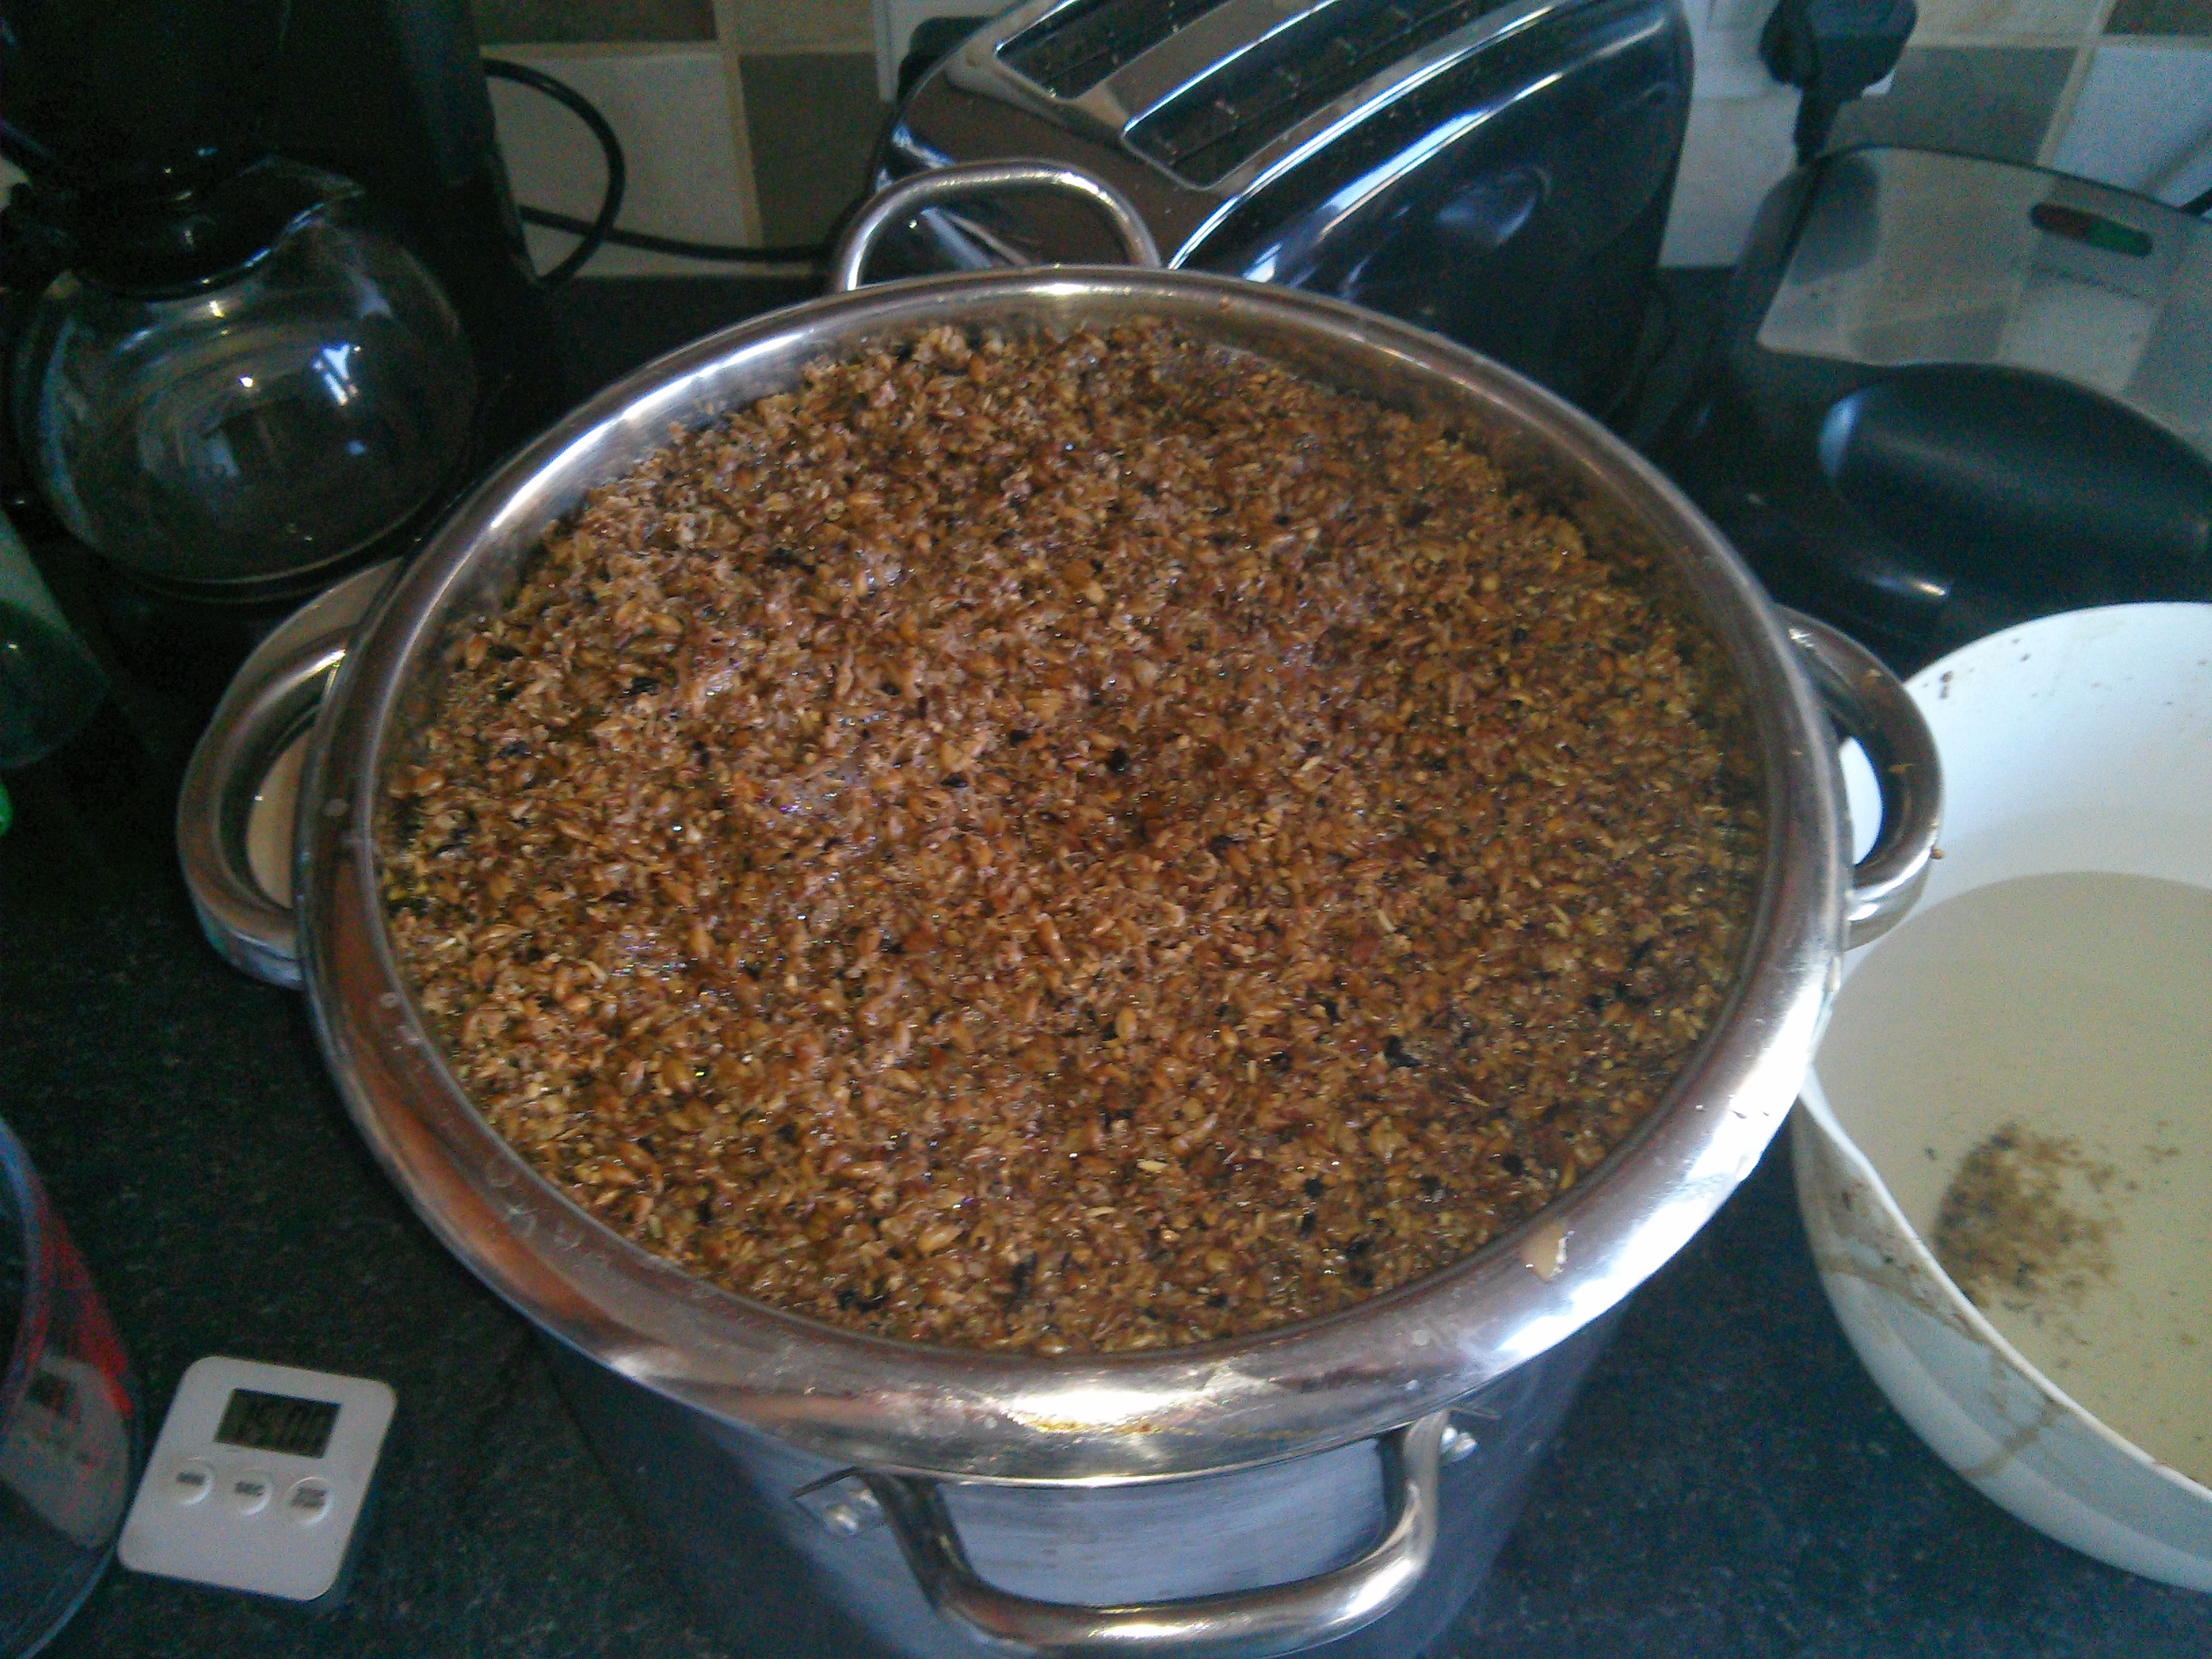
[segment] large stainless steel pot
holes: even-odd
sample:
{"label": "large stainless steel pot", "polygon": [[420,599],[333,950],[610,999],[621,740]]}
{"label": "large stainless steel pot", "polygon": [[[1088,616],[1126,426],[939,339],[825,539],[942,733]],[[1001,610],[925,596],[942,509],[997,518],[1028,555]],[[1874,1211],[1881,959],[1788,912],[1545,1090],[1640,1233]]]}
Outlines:
{"label": "large stainless steel pot", "polygon": [[[610,1455],[678,1527],[704,1580],[757,1548],[823,1582],[869,1639],[903,1652],[1300,1650],[1377,1623],[1352,1645],[1408,1652],[1457,1607],[1504,1536],[1522,1477],[1596,1346],[1601,1318],[1692,1236],[1751,1168],[1786,1114],[1809,1061],[1845,944],[1878,933],[1911,904],[1936,836],[1934,754],[1909,698],[1873,659],[1814,623],[1778,615],[1717,533],[1663,479],[1598,425],[1528,382],[1443,340],[1339,303],[1226,279],[1152,269],[1048,268],[929,278],[840,295],[732,328],[664,358],[609,390],[501,468],[441,530],[354,641],[322,714],[300,803],[298,950],[328,1060],[363,1135],[428,1224],[483,1279],[581,1361],[567,1368]],[[647,1254],[593,1220],[512,1152],[474,1112],[425,1028],[386,937],[372,835],[381,779],[425,708],[443,642],[502,603],[546,530],[684,426],[791,386],[807,362],[939,324],[1053,330],[1149,315],[1399,407],[1443,415],[1577,520],[1595,542],[1648,554],[1718,642],[1750,695],[1769,836],[1758,918],[1740,986],[1660,1109],[1601,1169],[1535,1220],[1451,1269],[1339,1315],[1249,1338],[1161,1352],[1048,1359],[896,1343],[830,1328],[732,1296]],[[840,287],[856,286],[870,240],[883,227],[966,189],[1077,188],[1114,218],[1134,259],[1152,258],[1140,222],[1111,191],[1063,167],[1003,164],[945,171],[895,187],[861,215],[836,263]],[[1826,703],[1872,753],[1886,784],[1882,830],[1854,872]],[[1285,1520],[1218,1577],[1223,1528],[1271,1503]],[[1117,1536],[1139,1539],[1138,1560],[1101,1564]]]}

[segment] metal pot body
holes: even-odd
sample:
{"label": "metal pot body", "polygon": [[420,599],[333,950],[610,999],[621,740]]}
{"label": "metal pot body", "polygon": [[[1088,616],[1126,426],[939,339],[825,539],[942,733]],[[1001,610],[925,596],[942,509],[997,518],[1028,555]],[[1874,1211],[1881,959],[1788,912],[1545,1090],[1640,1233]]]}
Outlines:
{"label": "metal pot body", "polygon": [[[722,1462],[763,1468],[755,1507],[782,1517],[793,1473],[859,1470],[923,1596],[945,1621],[1007,1651],[1281,1653],[1312,1648],[1390,1615],[1431,1572],[1478,1572],[1497,1540],[1477,1527],[1468,1555],[1439,1558],[1440,1496],[1450,1410],[1548,1355],[1613,1308],[1694,1233],[1753,1166],[1788,1110],[1808,1062],[1845,940],[1886,927],[1911,901],[1935,837],[1932,751],[1910,700],[1877,663],[1813,623],[1780,618],[1719,537],[1662,478],[1597,424],[1529,382],[1443,339],[1334,301],[1224,278],[1145,269],[1049,268],[935,277],[841,295],[730,329],[641,369],[511,459],[442,527],[354,640],[321,718],[301,793],[298,933],[304,975],[328,1062],[369,1146],[429,1226],[483,1279],[561,1344],[721,1429]],[[433,705],[446,642],[504,604],[548,530],[684,427],[795,385],[803,366],[943,325],[1017,332],[1096,328],[1159,318],[1203,340],[1255,353],[1312,380],[1447,422],[1653,583],[1707,636],[1747,694],[1746,748],[1764,787],[1768,848],[1758,915],[1738,986],[1664,1103],[1609,1161],[1542,1214],[1462,1263],[1336,1316],[1230,1341],[1145,1353],[1043,1358],[891,1342],[819,1324],[736,1297],[647,1253],[590,1218],[504,1143],[475,1112],[428,1035],[386,936],[374,836],[384,779]],[[1382,1532],[1354,1561],[1285,1584],[1115,1606],[994,1584],[973,1483],[1092,1488],[1266,1471],[1345,1447],[1382,1469]],[[865,210],[836,266],[842,285],[856,283],[869,239],[895,218],[971,187],[1073,186],[1118,218],[1133,258],[1154,257],[1137,216],[1105,185],[1034,163],[926,174]],[[1883,830],[1853,873],[1826,702],[1869,750],[1885,781]]]}
{"label": "metal pot body", "polygon": [[[659,1537],[692,1599],[738,1650],[800,1659],[982,1659],[1006,1650],[938,1615],[902,1560],[896,1539],[853,1468],[683,1406],[633,1383],[560,1343],[544,1345],[564,1395],[606,1466]],[[946,1489],[971,1559],[986,1579],[1018,1595],[1102,1606],[1178,1601],[1308,1579],[1354,1562],[1384,1528],[1387,1505],[1376,1442],[1362,1442],[1271,1466],[1131,1486],[1084,1488],[967,1484]],[[1454,1411],[1447,1459],[1438,1475],[1436,1553],[1416,1588],[1391,1611],[1352,1633],[1299,1651],[1323,1659],[1406,1659],[1440,1637],[1476,1596],[1523,1504],[1532,1473],[1614,1326],[1609,1314],[1478,1392]],[[1264,1644],[1214,1649],[1223,1659],[1280,1650]]]}

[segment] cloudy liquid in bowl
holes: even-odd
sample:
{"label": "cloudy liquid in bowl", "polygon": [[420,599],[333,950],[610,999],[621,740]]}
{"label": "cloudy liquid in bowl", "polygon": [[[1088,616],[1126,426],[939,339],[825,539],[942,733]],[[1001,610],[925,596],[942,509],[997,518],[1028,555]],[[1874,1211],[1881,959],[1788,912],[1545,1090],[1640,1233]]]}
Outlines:
{"label": "cloudy liquid in bowl", "polygon": [[253,798],[247,819],[245,846],[250,870],[264,893],[277,904],[289,908],[292,902],[292,878],[295,813],[298,788],[312,731],[305,727],[286,744],[269,769]]}
{"label": "cloudy liquid in bowl", "polygon": [[1966,1186],[1952,1191],[1971,1155],[1978,1171],[2024,1159],[2029,1203],[1993,1211],[1999,1231],[2020,1217],[2019,1273],[1978,1282],[1977,1306],[2033,1365],[2112,1429],[2180,1472],[2212,1485],[2212,890],[2144,877],[2072,873],[2017,878],[1962,894],[1911,919],[1858,964],[1840,993],[1816,1063],[1820,1084],[1840,1124],[1875,1164],[1917,1232],[1933,1245],[1948,1193],[1956,1218]]}

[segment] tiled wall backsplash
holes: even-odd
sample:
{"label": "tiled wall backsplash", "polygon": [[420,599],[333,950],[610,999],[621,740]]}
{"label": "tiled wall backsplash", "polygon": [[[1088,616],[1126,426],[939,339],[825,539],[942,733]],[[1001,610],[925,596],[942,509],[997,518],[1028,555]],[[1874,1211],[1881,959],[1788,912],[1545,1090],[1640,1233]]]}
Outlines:
{"label": "tiled wall backsplash", "polygon": [[[2062,168],[2185,202],[2212,181],[2179,187],[2212,166],[2203,153],[2212,144],[2212,0],[1919,0],[1920,22],[1888,88],[1839,114],[1831,142],[1917,145]],[[1698,94],[1665,255],[1668,264],[1723,264],[1734,259],[1759,198],[1790,167],[1796,95],[1769,80],[1756,56],[1756,35],[1772,0],[1687,0],[1699,47]],[[2155,82],[2155,106],[2137,104]]]}
{"label": "tiled wall backsplash", "polygon": [[714,0],[473,0],[472,9],[480,40],[488,46],[519,43],[557,44],[715,41],[716,33]]}
{"label": "tiled wall backsplash", "polygon": [[[868,159],[885,115],[891,25],[935,13],[996,10],[995,0],[474,0],[486,49],[533,62],[574,82],[605,107],[629,150],[631,180],[625,226],[698,239],[781,246],[819,241],[865,187]],[[1888,88],[1839,116],[1836,141],[1913,143],[2057,167],[2185,202],[2212,185],[2212,0],[1922,0],[1919,27]],[[1768,80],[1756,56],[1757,33],[1772,0],[1686,0],[1698,46],[1698,96],[1666,257],[1675,264],[1732,260],[1760,196],[1789,167],[1796,94]],[[599,174],[593,149],[564,115],[509,86],[495,88],[519,198],[586,214],[596,202]],[[698,270],[696,264],[608,249],[591,271]],[[543,252],[555,258],[564,239],[547,235]]]}
{"label": "tiled wall backsplash", "polygon": [[[869,0],[472,0],[478,33],[487,52],[531,64],[568,82],[600,106],[623,141],[630,173],[621,222],[626,228],[699,241],[784,247],[818,243],[866,187],[868,162],[888,108],[877,90],[876,20]],[[568,114],[528,90],[496,82],[491,89],[517,199],[586,216],[595,209],[604,176],[595,145]],[[610,247],[593,258],[585,274],[692,273],[711,267],[690,260]],[[535,229],[530,233],[542,264],[558,258],[569,239]]]}

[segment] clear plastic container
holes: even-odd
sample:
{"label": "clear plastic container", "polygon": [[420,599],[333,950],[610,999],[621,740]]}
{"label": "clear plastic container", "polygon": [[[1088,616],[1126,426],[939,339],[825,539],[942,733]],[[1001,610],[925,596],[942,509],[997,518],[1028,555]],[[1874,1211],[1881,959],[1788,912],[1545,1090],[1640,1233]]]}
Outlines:
{"label": "clear plastic container", "polygon": [[5,1370],[0,1370],[0,1656],[28,1656],[42,1648],[90,1593],[111,1555],[139,1467],[138,1410],[126,1356],[77,1253],[48,1202],[25,1152],[4,1123],[0,1121],[0,1333],[6,1335]]}

